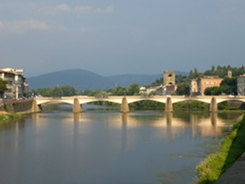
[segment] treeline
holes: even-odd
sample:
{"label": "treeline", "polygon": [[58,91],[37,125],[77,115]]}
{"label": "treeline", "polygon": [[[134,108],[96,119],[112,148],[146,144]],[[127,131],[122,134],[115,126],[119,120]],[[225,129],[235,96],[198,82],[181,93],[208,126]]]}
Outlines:
{"label": "treeline", "polygon": [[58,86],[54,88],[39,88],[36,90],[32,90],[28,92],[28,96],[36,96],[51,97],[55,97],[68,96],[72,96],[77,95],[77,91],[71,86],[69,85],[65,85],[67,86]]}
{"label": "treeline", "polygon": [[244,74],[245,70],[244,71],[244,66],[238,67],[231,67],[230,65],[221,67],[223,66],[218,65],[217,67],[213,66],[212,66],[210,70],[206,70],[206,71],[202,73],[203,72],[197,72],[199,71],[195,68],[194,70],[190,70],[189,77],[191,78],[189,79],[200,78],[204,76],[217,76],[221,78],[223,78],[227,76],[228,71],[232,71],[233,78],[234,77],[238,77],[240,75]]}
{"label": "treeline", "polygon": [[127,88],[126,87],[118,86],[115,88],[107,90],[84,90],[79,91],[75,90],[75,88],[69,85],[63,86],[58,86],[54,88],[38,88],[37,90],[33,90],[29,91],[28,96],[35,96],[52,97],[71,96],[79,95],[94,96],[100,98],[105,98],[109,96],[116,96],[131,95],[129,96],[135,95],[139,95],[140,89],[139,85],[134,83],[135,84],[133,84]]}

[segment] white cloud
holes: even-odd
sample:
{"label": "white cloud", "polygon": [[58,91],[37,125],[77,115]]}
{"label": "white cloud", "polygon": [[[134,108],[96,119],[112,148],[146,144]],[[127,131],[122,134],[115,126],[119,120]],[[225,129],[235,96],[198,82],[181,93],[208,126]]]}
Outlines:
{"label": "white cloud", "polygon": [[114,10],[113,6],[109,6],[105,9],[97,8],[94,10],[94,12],[99,13],[109,13],[114,12]]}
{"label": "white cloud", "polygon": [[73,9],[77,12],[84,13],[88,13],[92,11],[93,9],[93,7],[91,6],[77,6]]}
{"label": "white cloud", "polygon": [[47,23],[32,19],[30,20],[21,21],[7,22],[0,22],[0,32],[9,32],[22,33],[31,30],[45,30],[58,29],[62,29],[58,27]]}
{"label": "white cloud", "polygon": [[9,14],[10,13],[22,15],[36,15],[37,13],[47,15],[52,15],[59,14],[63,12],[70,13],[84,13],[82,14],[91,13],[109,13],[114,12],[114,10],[113,6],[109,6],[104,9],[99,7],[95,7],[87,5],[85,6],[78,6],[80,5],[75,6],[71,6],[68,4],[61,4],[54,6],[41,6],[34,3],[22,4],[24,3],[0,3],[0,10],[3,11],[4,11]]}
{"label": "white cloud", "polygon": [[69,11],[72,9],[68,6],[70,5],[64,4],[62,4],[54,8],[57,10],[65,11]]}
{"label": "white cloud", "polygon": [[[92,6],[80,6],[70,7],[70,6],[66,4],[62,4],[54,8],[54,10],[64,11],[68,12],[69,11],[72,13],[84,13],[84,14],[92,12],[99,13],[109,13],[114,12],[114,10],[113,6],[108,6],[108,7],[104,9],[100,8],[95,8]],[[53,11],[53,8],[51,7],[49,7],[49,10]]]}

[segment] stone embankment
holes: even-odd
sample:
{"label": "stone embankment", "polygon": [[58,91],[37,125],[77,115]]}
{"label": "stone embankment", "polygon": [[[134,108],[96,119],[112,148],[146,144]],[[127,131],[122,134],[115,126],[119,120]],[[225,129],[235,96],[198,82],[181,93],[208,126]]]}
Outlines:
{"label": "stone embankment", "polygon": [[13,113],[30,113],[35,112],[35,104],[33,99],[27,99],[23,100],[12,100],[4,101],[0,102],[0,114]]}

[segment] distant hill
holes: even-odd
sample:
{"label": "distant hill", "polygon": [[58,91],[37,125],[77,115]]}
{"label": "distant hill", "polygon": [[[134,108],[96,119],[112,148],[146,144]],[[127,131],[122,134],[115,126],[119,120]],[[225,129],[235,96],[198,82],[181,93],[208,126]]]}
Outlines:
{"label": "distant hill", "polygon": [[[73,86],[77,90],[95,90],[115,88],[117,86],[122,86],[127,87],[131,85],[132,83],[136,83],[141,86],[148,85],[155,81],[155,80],[163,77],[163,74],[150,75],[138,74],[129,74],[109,76],[107,77],[85,70],[81,69],[67,69],[69,70],[64,70],[32,77],[26,78],[29,85],[29,90],[48,87],[53,88],[57,86],[61,86],[68,85]],[[187,72],[176,72],[176,74],[187,74]]]}
{"label": "distant hill", "polygon": [[124,74],[122,75],[118,75],[106,77],[108,79],[114,83],[114,87],[117,86],[123,86],[127,87],[134,83],[136,83],[141,86],[148,85],[155,81],[157,79],[161,79],[159,78],[163,77],[163,74],[150,75],[142,74]]}

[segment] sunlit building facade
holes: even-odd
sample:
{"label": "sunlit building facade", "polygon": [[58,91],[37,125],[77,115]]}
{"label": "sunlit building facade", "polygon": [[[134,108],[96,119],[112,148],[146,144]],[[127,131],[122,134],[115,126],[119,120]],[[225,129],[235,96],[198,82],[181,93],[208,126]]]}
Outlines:
{"label": "sunlit building facade", "polygon": [[220,85],[223,79],[218,77],[219,76],[204,76],[204,77],[196,79],[193,79],[190,84],[190,90],[191,94],[195,94],[204,95],[205,90],[206,88],[215,87],[220,87]]}
{"label": "sunlit building facade", "polygon": [[4,92],[4,97],[7,98],[14,98],[18,99],[20,97],[24,96],[24,95],[28,90],[28,85],[24,76],[24,70],[22,69],[4,68],[0,68],[0,78],[1,78],[7,82],[7,91]]}

